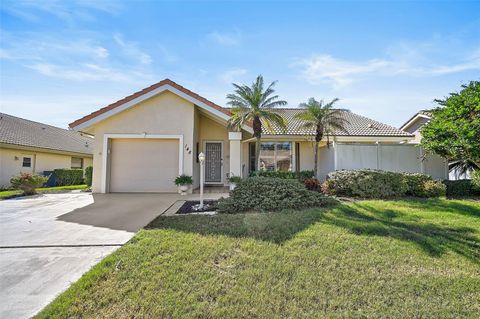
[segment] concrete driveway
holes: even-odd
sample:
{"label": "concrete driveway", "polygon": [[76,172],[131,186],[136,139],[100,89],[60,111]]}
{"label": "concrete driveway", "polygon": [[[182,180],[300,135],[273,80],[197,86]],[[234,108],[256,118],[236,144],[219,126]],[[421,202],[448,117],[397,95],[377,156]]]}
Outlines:
{"label": "concrete driveway", "polygon": [[166,210],[178,200],[186,198],[176,194],[93,194],[76,192],[65,194],[50,194],[0,201],[0,318],[25,318],[33,316],[100,260],[131,239],[134,233]]}

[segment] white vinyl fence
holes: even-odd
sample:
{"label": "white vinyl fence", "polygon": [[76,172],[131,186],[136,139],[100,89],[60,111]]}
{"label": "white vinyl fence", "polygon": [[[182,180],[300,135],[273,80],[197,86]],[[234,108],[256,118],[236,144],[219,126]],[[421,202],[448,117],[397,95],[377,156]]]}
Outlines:
{"label": "white vinyl fence", "polygon": [[424,173],[431,176],[436,179],[444,179],[448,178],[448,168],[444,159],[434,154],[428,154],[423,160],[423,151],[420,147],[409,144],[359,144],[337,143],[335,147],[336,154],[335,159],[336,163],[335,167],[337,170],[344,169],[363,169],[367,168],[398,172],[413,172]]}

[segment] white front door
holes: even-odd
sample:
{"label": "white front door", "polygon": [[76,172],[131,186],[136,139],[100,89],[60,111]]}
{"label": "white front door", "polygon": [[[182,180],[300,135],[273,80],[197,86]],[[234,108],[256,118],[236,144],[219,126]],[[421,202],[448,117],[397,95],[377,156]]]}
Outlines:
{"label": "white front door", "polygon": [[223,183],[223,144],[222,142],[210,141],[212,142],[207,141],[205,144],[205,183],[210,184],[219,184]]}

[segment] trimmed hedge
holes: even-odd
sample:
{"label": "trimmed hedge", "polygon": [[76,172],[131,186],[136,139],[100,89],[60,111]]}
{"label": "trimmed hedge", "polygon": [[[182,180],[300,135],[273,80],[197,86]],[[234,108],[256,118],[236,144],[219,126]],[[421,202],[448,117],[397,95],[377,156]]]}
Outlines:
{"label": "trimmed hedge", "polygon": [[93,168],[92,166],[89,166],[85,168],[85,185],[86,183],[88,187],[92,186]]}
{"label": "trimmed hedge", "polygon": [[473,183],[472,184],[472,180],[444,180],[443,182],[446,186],[446,195],[449,197],[460,197],[467,196],[480,195],[480,189],[477,189]]}
{"label": "trimmed hedge", "polygon": [[369,198],[388,198],[401,197],[406,195],[418,197],[434,197],[445,196],[446,188],[440,181],[435,181],[429,176],[417,173],[400,173],[377,170],[342,170],[333,172],[327,175],[327,179],[322,186],[322,191],[327,194],[352,197]]}
{"label": "trimmed hedge", "polygon": [[303,170],[298,172],[284,171],[269,171],[263,170],[261,171],[252,171],[249,176],[252,177],[265,177],[272,178],[293,179],[297,179],[301,181],[302,182],[307,179],[315,177],[314,176],[314,171],[312,170]]}
{"label": "trimmed hedge", "polygon": [[408,186],[402,174],[398,173],[375,170],[339,170],[328,174],[327,179],[322,186],[322,191],[328,194],[333,195],[367,198],[388,198],[405,196]]}
{"label": "trimmed hedge", "polygon": [[83,170],[81,169],[56,169],[52,172],[55,176],[55,185],[57,186],[61,186],[78,185],[83,184]]}
{"label": "trimmed hedge", "polygon": [[250,177],[239,183],[235,189],[230,193],[230,197],[218,200],[218,213],[234,213],[248,211],[277,211],[285,209],[300,209],[304,208],[325,206],[334,204],[337,201],[320,193],[307,190],[303,184],[295,179],[274,178],[260,177]]}

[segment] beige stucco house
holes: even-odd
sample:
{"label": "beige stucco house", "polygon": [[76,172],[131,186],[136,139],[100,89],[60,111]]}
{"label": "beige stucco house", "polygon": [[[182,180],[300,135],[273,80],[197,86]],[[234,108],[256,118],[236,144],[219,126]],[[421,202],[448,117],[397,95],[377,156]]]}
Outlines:
{"label": "beige stucco house", "polygon": [[[197,156],[201,152],[206,154],[205,175],[205,185],[228,185],[228,177],[232,175],[246,177],[253,168],[255,150],[251,127],[246,126],[239,132],[229,131],[226,124],[230,116],[230,110],[214,103],[170,80],[166,79],[73,122],[69,125],[74,130],[94,135],[93,158],[93,192],[176,192],[173,180],[180,174],[193,175],[194,189],[199,186],[200,165]],[[414,138],[413,134],[344,110],[343,115],[349,122],[346,132],[338,132],[330,139],[333,143],[328,146],[325,140],[321,145],[319,155],[319,178],[324,179],[329,172],[339,169],[372,168],[399,171],[428,171],[420,159],[420,150],[407,143]],[[265,131],[262,140],[261,159],[263,168],[271,170],[313,170],[313,132],[303,130],[299,121],[295,120],[294,115],[301,110],[297,108],[286,108],[280,110],[288,122],[288,129],[284,131]]]}
{"label": "beige stucco house", "polygon": [[3,188],[9,187],[11,177],[22,173],[31,173],[42,174],[61,168],[84,168],[92,165],[93,157],[93,139],[77,132],[27,120],[3,113],[0,113],[0,187]]}

